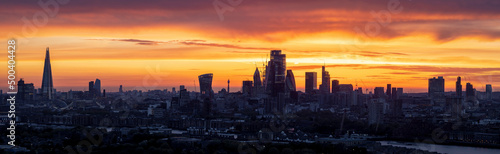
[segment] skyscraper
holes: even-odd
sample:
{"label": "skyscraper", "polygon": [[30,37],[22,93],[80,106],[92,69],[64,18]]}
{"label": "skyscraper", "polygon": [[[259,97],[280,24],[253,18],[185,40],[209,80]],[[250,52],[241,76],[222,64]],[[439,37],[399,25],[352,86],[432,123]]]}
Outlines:
{"label": "skyscraper", "polygon": [[202,98],[212,98],[212,86],[213,74],[211,73],[207,73],[209,74],[204,74],[199,76],[200,91]]}
{"label": "skyscraper", "polygon": [[393,100],[394,100],[398,99],[399,95],[398,97],[398,92],[396,87],[392,87],[392,92],[391,90],[392,94],[391,95]]}
{"label": "skyscraper", "polygon": [[486,90],[486,99],[488,100],[492,100],[492,88],[491,84],[487,84],[486,87],[485,92]]}
{"label": "skyscraper", "polygon": [[317,73],[315,72],[306,72],[305,75],[305,92],[308,94],[314,93],[312,92],[317,89]]}
{"label": "skyscraper", "polygon": [[98,78],[97,80],[96,78],[94,87],[96,96],[99,97],[101,96],[101,82]]}
{"label": "skyscraper", "polygon": [[428,86],[428,93],[429,97],[433,98],[437,98],[444,97],[444,92],[445,82],[443,77],[441,76],[437,77],[439,78],[434,77],[434,78],[429,79]]}
{"label": "skyscraper", "polygon": [[230,93],[230,80],[228,78],[227,84],[228,82],[227,88],[227,92]]}
{"label": "skyscraper", "polygon": [[374,92],[374,96],[377,98],[384,98],[385,94],[384,89],[384,87],[375,87]]}
{"label": "skyscraper", "polygon": [[332,93],[337,93],[339,90],[339,81],[337,80],[332,80]]}
{"label": "skyscraper", "polygon": [[472,84],[471,83],[467,83],[466,86],[466,95],[469,99],[469,97],[474,97],[475,95],[474,89]]}
{"label": "skyscraper", "polygon": [[387,94],[388,98],[392,98],[392,97],[391,94],[392,96],[391,89],[392,85],[391,84],[387,84],[386,96]]}
{"label": "skyscraper", "polygon": [[53,83],[51,67],[50,58],[49,49],[47,46],[46,51],[46,53],[44,66],[42,83],[41,89],[42,97],[44,99],[52,100],[54,92],[53,89]]}
{"label": "skyscraper", "polygon": [[456,96],[460,98],[462,97],[462,88],[461,81],[461,77],[459,77],[461,76],[457,77],[456,86]]}
{"label": "skyscraper", "polygon": [[283,51],[279,50],[271,50],[270,60],[266,68],[266,91],[272,95],[270,96],[278,96],[278,92],[279,93],[285,92],[285,78],[286,78],[285,74],[286,68],[286,55],[281,53]]}
{"label": "skyscraper", "polygon": [[324,94],[330,93],[330,75],[328,71],[326,71],[325,66],[322,66],[322,84],[320,85],[320,89],[321,93],[326,93]]}
{"label": "skyscraper", "polygon": [[25,101],[33,101],[34,99],[34,95],[35,91],[33,83],[25,83],[23,79],[21,78],[18,82],[17,87],[18,85],[18,92],[16,96],[18,100]]}
{"label": "skyscraper", "polygon": [[119,90],[120,93],[123,93],[123,89],[122,85],[120,85]]}
{"label": "skyscraper", "polygon": [[293,70],[287,70],[286,79],[286,91],[291,92],[297,91],[296,90],[296,85],[294,75],[292,71]]}
{"label": "skyscraper", "polygon": [[89,92],[89,97],[94,97],[96,93],[95,94],[95,90],[94,81],[90,81],[89,84],[89,88],[88,86]]}
{"label": "skyscraper", "polygon": [[252,88],[253,82],[249,80],[247,81],[243,81],[242,86],[242,93],[244,94],[251,95],[252,93]]}
{"label": "skyscraper", "polygon": [[254,87],[261,87],[262,85],[261,79],[260,77],[260,73],[257,67],[254,73],[253,79]]}

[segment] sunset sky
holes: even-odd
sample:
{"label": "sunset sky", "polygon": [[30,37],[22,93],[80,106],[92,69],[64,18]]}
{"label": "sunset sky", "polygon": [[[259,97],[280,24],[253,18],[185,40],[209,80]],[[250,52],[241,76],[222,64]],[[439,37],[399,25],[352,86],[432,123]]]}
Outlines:
{"label": "sunset sky", "polygon": [[[446,91],[454,91],[456,76],[462,76],[463,84],[470,82],[480,91],[484,91],[485,84],[492,84],[494,92],[500,84],[500,1],[496,0],[267,0],[219,0],[147,0],[143,1],[123,0],[40,0],[41,3],[54,4],[47,7],[31,0],[0,1],[0,42],[5,50],[4,55],[0,88],[5,92],[7,88],[7,39],[17,38],[16,67],[17,77],[40,88],[46,47],[50,49],[54,86],[58,91],[87,90],[88,82],[99,78],[107,91],[116,92],[121,84],[126,90],[163,89],[185,85],[190,91],[195,90],[194,85],[199,86],[197,76],[206,73],[214,73],[214,92],[227,86],[227,80],[231,79],[231,91],[241,91],[242,80],[251,80],[256,67],[262,67],[271,50],[278,49],[287,55],[287,69],[293,69],[298,89],[303,91],[305,82],[304,73],[312,71],[318,72],[318,86],[321,81],[320,76],[321,66],[326,65],[332,79],[337,79],[342,84],[353,84],[373,91],[373,87],[385,87],[389,82],[394,87],[403,87],[405,92],[427,92],[428,78],[445,76]],[[218,14],[217,10],[225,10],[224,14]]]}

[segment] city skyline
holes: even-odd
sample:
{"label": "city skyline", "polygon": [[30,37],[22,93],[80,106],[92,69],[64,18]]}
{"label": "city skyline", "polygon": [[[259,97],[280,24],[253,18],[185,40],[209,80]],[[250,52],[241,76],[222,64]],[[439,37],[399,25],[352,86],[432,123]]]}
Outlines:
{"label": "city skyline", "polygon": [[1,136],[0,153],[281,153],[486,153],[496,154],[500,152],[500,0],[280,0],[260,1],[238,0],[161,0],[145,1],[123,0],[16,0],[0,2],[0,44],[5,44],[6,58],[0,61],[9,66],[0,68],[4,76],[0,81],[0,122]]}
{"label": "city skyline", "polygon": [[[184,85],[191,90],[195,90],[192,81],[197,79],[197,75],[207,72],[214,73],[214,91],[225,88],[227,79],[231,79],[234,83],[252,79],[252,73],[256,66],[261,68],[265,61],[269,50],[280,49],[287,53],[286,66],[294,71],[297,89],[304,91],[304,72],[321,72],[321,66],[325,64],[332,79],[338,79],[343,84],[354,84],[371,89],[391,83],[415,92],[425,92],[428,78],[443,75],[448,82],[460,75],[464,81],[478,85],[478,89],[486,89],[483,85],[490,84],[494,87],[500,87],[500,62],[494,57],[499,57],[498,47],[500,35],[496,26],[500,16],[495,2],[466,2],[402,1],[360,1],[352,2],[319,0],[312,3],[246,2],[234,7],[234,11],[226,12],[222,21],[210,2],[180,2],[164,1],[159,4],[138,4],[132,1],[126,1],[114,6],[112,2],[100,3],[93,1],[82,2],[74,1],[58,5],[58,10],[49,15],[46,24],[36,24],[32,16],[45,9],[38,4],[24,1],[6,2],[1,6],[2,10],[14,9],[1,15],[5,21],[0,21],[2,43],[12,37],[19,39],[19,49],[16,56],[18,78],[23,78],[37,86],[41,84],[39,77],[44,55],[39,50],[51,46],[54,84],[60,90],[84,90],[89,79],[99,78],[106,81],[102,88],[118,92],[118,86],[124,84],[126,88],[143,87],[143,79],[151,73],[163,79],[158,87],[169,88]],[[364,30],[374,22],[381,28],[372,34]],[[453,91],[455,87],[453,83],[448,83],[445,91]],[[445,9],[432,9],[437,6],[450,6]],[[232,89],[239,89],[239,84],[231,84]],[[91,12],[83,11],[82,8],[92,7]],[[147,12],[137,12],[141,8],[148,8]],[[155,73],[157,66],[162,73]],[[0,68],[4,75],[7,68]],[[453,28],[445,25],[461,25]],[[174,16],[184,13],[188,16]],[[282,25],[278,29],[273,25]]]}
{"label": "city skyline", "polygon": [[[170,86],[159,85],[158,81],[163,81],[157,77],[164,75],[162,74],[157,74],[153,77],[157,79],[156,80],[155,86],[147,87],[149,86],[125,86],[124,90],[151,90],[168,89],[174,87],[184,86],[188,91],[192,91],[201,92],[201,89],[196,89],[198,87],[196,85],[191,86],[186,82],[188,84],[182,84]],[[335,80],[339,80],[338,78],[334,78],[330,79],[328,69],[326,67],[326,63],[320,67],[321,70],[319,71],[322,76],[316,76],[316,87],[312,89],[321,90],[321,84],[328,83],[328,91],[330,91],[329,85],[330,86],[332,85],[329,83]],[[48,76],[47,78],[52,78],[49,50],[47,46],[44,63],[44,69],[43,77]],[[375,92],[376,87],[364,87],[359,85],[364,85],[364,81],[358,79],[354,79],[354,83],[349,83],[345,82],[340,84],[355,84],[358,88],[362,88],[366,89],[370,92]],[[72,91],[84,90],[82,91],[89,90],[89,88],[84,88],[90,86],[86,86],[76,85],[78,86],[61,87],[62,91],[67,91],[74,90]],[[421,89],[415,92],[414,89],[408,88],[404,90],[408,93],[426,93],[430,91],[430,82],[426,88],[427,89]],[[119,87],[115,86],[103,86],[103,89],[108,89],[108,92],[118,92],[122,88],[122,84],[119,85]],[[225,89],[229,88],[230,84],[228,82],[225,87],[220,85],[215,86],[211,85],[214,92],[220,91],[221,89]],[[444,92],[455,92],[458,90],[456,85],[451,89],[450,85],[444,84]],[[491,89],[492,84],[488,83],[483,84],[485,85],[479,85],[480,88],[474,88],[480,91],[488,91],[488,85]],[[297,86],[297,91],[301,91],[306,92],[306,80],[304,75],[304,81],[302,86]],[[245,75],[248,76],[252,76],[253,80],[255,80],[255,76],[258,72],[260,76],[259,67],[257,67],[253,75]],[[238,84],[231,86],[236,88],[240,90],[242,86]],[[96,78],[96,85],[99,81],[99,85],[98,89],[101,89],[100,80]],[[279,54],[281,54],[282,50],[271,50],[271,55],[275,51],[279,51]],[[448,77],[438,76],[444,80],[444,78],[451,79],[454,77]],[[329,79],[328,81],[323,79],[323,76],[326,72],[326,79]],[[425,80],[437,79],[435,76]],[[245,79],[240,82],[248,81],[251,79]],[[387,82],[389,89],[391,82]],[[461,81],[461,76],[458,76],[458,80]],[[33,83],[37,86],[36,82],[28,81],[29,82]],[[46,82],[53,84],[52,80]],[[2,90],[7,90],[7,88],[2,87]],[[213,76],[213,73],[203,75],[209,75]],[[469,83],[474,84],[474,82],[466,81]],[[42,88],[37,88],[35,85],[35,89],[44,89]],[[143,81],[149,82],[149,80],[143,80]],[[57,87],[51,87],[57,90]],[[194,84],[198,84],[200,83],[196,83],[196,79]],[[265,72],[265,67],[262,68]],[[41,87],[44,85],[40,83]],[[198,76],[199,79],[202,76]],[[307,72],[305,72],[307,77]],[[313,73],[318,73],[317,71]],[[25,79],[21,77],[20,79]],[[199,87],[201,88],[201,84]],[[286,70],[287,69],[285,65]]]}

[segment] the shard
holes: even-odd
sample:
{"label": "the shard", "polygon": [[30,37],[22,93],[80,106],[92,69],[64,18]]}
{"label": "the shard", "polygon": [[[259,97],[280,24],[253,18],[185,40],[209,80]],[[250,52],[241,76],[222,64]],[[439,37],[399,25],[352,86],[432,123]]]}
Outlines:
{"label": "the shard", "polygon": [[42,84],[41,88],[42,92],[42,98],[51,100],[53,97],[53,83],[51,67],[49,51],[49,49],[47,46],[46,50],[46,54],[44,66]]}

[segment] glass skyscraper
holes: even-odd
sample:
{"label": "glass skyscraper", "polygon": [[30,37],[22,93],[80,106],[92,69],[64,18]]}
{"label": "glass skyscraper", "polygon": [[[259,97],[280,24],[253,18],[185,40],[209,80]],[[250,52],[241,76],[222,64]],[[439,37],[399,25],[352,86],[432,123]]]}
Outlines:
{"label": "glass skyscraper", "polygon": [[52,100],[54,94],[53,87],[53,83],[51,67],[50,59],[49,48],[47,46],[46,50],[46,53],[44,66],[42,83],[41,89],[42,97],[44,99]]}
{"label": "glass skyscraper", "polygon": [[272,50],[271,53],[270,60],[266,68],[266,91],[272,95],[273,96],[277,96],[279,92],[280,93],[284,93],[285,91],[285,81],[286,75],[285,77],[286,67],[286,55],[281,53],[283,51],[279,50]]}
{"label": "glass skyscraper", "polygon": [[209,74],[204,74],[199,76],[200,91],[202,98],[211,98],[212,96],[212,86],[213,74],[211,73],[207,73]]}

